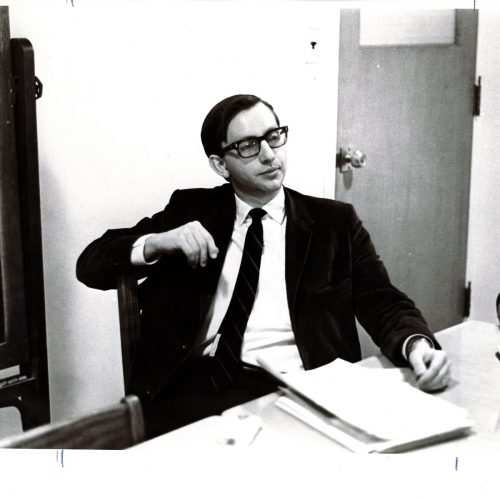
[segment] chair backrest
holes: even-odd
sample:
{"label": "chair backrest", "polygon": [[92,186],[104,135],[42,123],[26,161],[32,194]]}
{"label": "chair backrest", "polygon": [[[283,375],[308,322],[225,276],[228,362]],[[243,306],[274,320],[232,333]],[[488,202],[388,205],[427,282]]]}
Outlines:
{"label": "chair backrest", "polygon": [[127,395],[129,387],[130,375],[135,353],[135,351],[140,334],[140,315],[138,295],[138,287],[137,278],[132,275],[119,275],[117,282],[117,286],[119,313],[120,329],[125,392]]}
{"label": "chair backrest", "polygon": [[105,449],[114,450],[127,448],[141,442],[145,439],[145,430],[141,404],[138,397],[134,395],[130,395],[122,399],[120,403],[107,407],[82,417],[58,423],[48,424],[35,428],[18,435],[6,438],[0,441],[0,448],[87,449]]}

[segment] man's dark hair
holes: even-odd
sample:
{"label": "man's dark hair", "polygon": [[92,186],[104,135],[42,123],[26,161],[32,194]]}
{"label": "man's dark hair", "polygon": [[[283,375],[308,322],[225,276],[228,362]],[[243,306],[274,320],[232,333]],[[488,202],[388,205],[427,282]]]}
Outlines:
{"label": "man's dark hair", "polygon": [[259,103],[266,105],[272,112],[276,120],[278,127],[280,124],[279,119],[271,105],[262,99],[254,95],[246,94],[237,94],[224,99],[215,105],[206,116],[201,129],[201,140],[207,157],[213,154],[221,155],[222,143],[227,140],[227,130],[231,121],[238,113],[249,109]]}

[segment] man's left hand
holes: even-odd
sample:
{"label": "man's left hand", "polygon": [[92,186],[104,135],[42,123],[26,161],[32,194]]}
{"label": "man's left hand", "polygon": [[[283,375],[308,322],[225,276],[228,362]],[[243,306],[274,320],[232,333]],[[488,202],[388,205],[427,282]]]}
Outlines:
{"label": "man's left hand", "polygon": [[420,341],[415,343],[414,347],[409,354],[409,362],[413,369],[417,378],[418,387],[422,390],[427,391],[433,391],[445,388],[448,384],[451,364],[445,352],[441,350],[437,350],[430,347],[426,341]]}

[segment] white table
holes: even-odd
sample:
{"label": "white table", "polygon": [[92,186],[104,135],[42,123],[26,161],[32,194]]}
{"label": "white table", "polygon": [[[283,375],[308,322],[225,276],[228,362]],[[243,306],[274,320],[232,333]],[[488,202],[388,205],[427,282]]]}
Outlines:
{"label": "white table", "polygon": [[[449,401],[467,409],[474,423],[474,431],[470,436],[418,449],[405,454],[417,453],[422,454],[431,453],[460,454],[473,452],[491,453],[500,459],[500,362],[495,353],[500,344],[500,331],[497,325],[476,321],[468,321],[436,333],[437,338],[452,362],[452,378],[448,388],[435,396]],[[278,408],[274,404],[281,393],[277,392],[228,410],[223,416],[210,417],[141,444],[131,449],[137,451],[151,451],[178,447],[223,445],[235,415],[255,415],[261,418],[262,428],[251,443],[250,448],[257,450],[293,449],[323,451],[332,454],[344,454],[349,453],[341,446]],[[363,366],[374,368],[386,368],[394,366],[385,357],[379,355],[366,358],[359,363]],[[405,379],[414,385],[415,381],[411,368],[402,369]]]}

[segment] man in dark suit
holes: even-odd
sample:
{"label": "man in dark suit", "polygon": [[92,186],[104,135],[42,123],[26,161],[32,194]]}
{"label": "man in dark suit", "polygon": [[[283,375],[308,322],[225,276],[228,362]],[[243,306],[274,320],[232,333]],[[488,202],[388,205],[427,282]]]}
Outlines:
{"label": "man in dark suit", "polygon": [[361,356],[355,322],[357,318],[386,356],[397,366],[411,365],[423,390],[437,390],[447,385],[450,364],[413,302],[390,283],[389,277],[352,205],[304,195],[282,186],[286,170],[287,127],[282,127],[272,105],[253,95],[235,95],[221,101],[208,114],[202,126],[201,139],[212,169],[229,183],[210,189],[175,190],[166,209],[128,229],[109,230],[85,249],[77,263],[77,276],[86,285],[104,290],[116,287],[116,275],[133,272],[139,278],[148,277],[141,285],[142,331],[133,368],[131,390],[142,398],[150,437],[276,390],[275,380],[256,366],[255,358],[266,349],[285,352],[302,368],[311,369],[341,358],[355,363]]}

